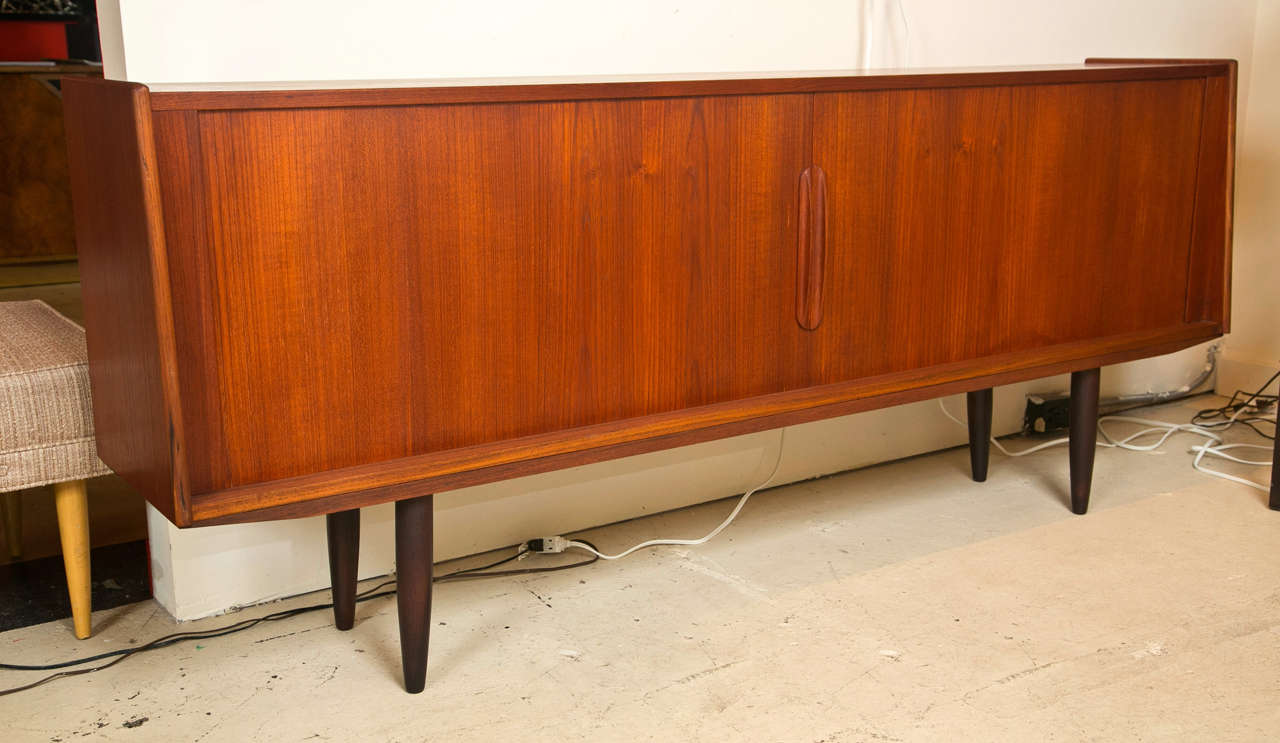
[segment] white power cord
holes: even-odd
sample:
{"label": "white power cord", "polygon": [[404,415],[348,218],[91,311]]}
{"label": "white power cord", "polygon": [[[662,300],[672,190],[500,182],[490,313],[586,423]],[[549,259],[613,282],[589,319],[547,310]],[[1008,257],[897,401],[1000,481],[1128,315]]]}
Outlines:
{"label": "white power cord", "polygon": [[[1220,349],[1220,344],[1215,343],[1207,349],[1205,365],[1197,378],[1175,390],[1122,397],[1114,401],[1122,405],[1137,404],[1145,405],[1172,401],[1191,395],[1195,389],[1212,377],[1217,367],[1216,357]],[[989,442],[1008,457],[1019,457],[1034,453],[1055,446],[1067,443],[1069,439],[1061,438],[1039,444],[1020,451],[1011,451],[1003,446],[999,441],[992,437]],[[1169,436],[1164,437],[1154,446],[1149,449],[1135,448],[1123,445],[1129,441],[1156,430],[1165,430],[1163,428],[1153,429],[1128,437],[1120,444],[1120,448],[1129,448],[1133,450],[1153,450],[1159,448]],[[947,409],[944,398],[939,398],[938,402],[943,414],[959,425],[968,425],[956,417]],[[1097,444],[1103,447],[1110,448],[1116,445],[1099,427],[1107,441]],[[1161,426],[1167,425],[1159,422],[1141,421],[1134,418],[1135,422],[1157,423]]]}
{"label": "white power cord", "polygon": [[[989,440],[991,444],[1008,457],[1018,457],[1030,454],[1055,446],[1067,443],[1068,438],[1061,438],[1039,444],[1020,451],[1011,451],[1003,446],[993,435]],[[946,406],[944,398],[938,398],[938,404],[944,415],[957,424],[967,427],[967,423],[961,420],[951,413]]]}
{"label": "white power cord", "polygon": [[[1214,432],[1193,424],[1179,424],[1125,416],[1110,416],[1099,419],[1097,430],[1104,440],[1096,442],[1099,447],[1124,449],[1134,451],[1154,451],[1163,446],[1175,433],[1189,433],[1205,437],[1209,443],[1193,446],[1189,451],[1197,453],[1192,467],[1202,473],[1243,484],[1265,491],[1270,489],[1252,481],[1205,467],[1201,462],[1207,455],[1249,465],[1266,466],[1272,462],[1242,459],[1224,452],[1233,449],[1268,449],[1272,447],[1252,444],[1225,444],[1222,437]],[[786,428],[780,431],[777,456],[768,478],[742,495],[728,516],[705,536],[695,539],[653,539],[638,544],[617,554],[606,554],[581,541],[567,539],[559,536],[535,540],[540,546],[532,551],[559,553],[574,547],[606,560],[617,560],[649,547],[660,546],[695,546],[704,544],[717,536],[735,520],[752,495],[770,485],[779,471],[784,449]],[[1069,438],[1060,438],[1017,451],[1008,450],[994,436],[989,441],[1000,451],[1010,457],[1023,456],[1069,442]],[[1121,439],[1114,439],[1102,425],[1109,421],[1126,422],[1149,426]],[[966,423],[951,413],[945,405],[945,400],[940,398],[938,402],[943,414],[957,424],[968,427]],[[1219,430],[1227,431],[1246,408],[1242,405]],[[1154,444],[1137,444],[1132,442],[1155,433],[1163,433]]]}
{"label": "white power cord", "polygon": [[770,474],[763,482],[742,495],[728,517],[709,533],[698,539],[656,539],[643,542],[615,555],[606,554],[581,541],[569,540],[564,547],[581,549],[606,560],[614,560],[623,558],[637,551],[654,546],[694,546],[703,544],[711,540],[731,524],[741,511],[751,496],[771,483],[779,469],[783,453],[786,429],[784,427],[779,438],[778,454]]}
{"label": "white power cord", "polygon": [[[1256,466],[1265,466],[1272,465],[1272,461],[1264,461],[1246,460],[1224,453],[1227,449],[1240,449],[1245,448],[1252,449],[1271,450],[1274,445],[1270,446],[1251,444],[1223,444],[1221,438],[1214,436],[1208,435],[1216,441],[1216,445],[1205,444],[1191,447],[1190,451],[1197,452],[1192,464],[1194,469],[1211,476],[1239,483],[1266,492],[1270,492],[1270,487],[1253,481],[1206,467],[1201,463],[1206,455],[1214,456],[1236,462]],[[1236,420],[1246,408],[1243,404],[1232,416],[1222,430],[1226,430],[1235,424]]]}
{"label": "white power cord", "polygon": [[[1180,424],[1126,416],[1109,416],[1098,419],[1097,430],[1104,440],[1096,442],[1099,447],[1148,452],[1160,449],[1175,433],[1189,433],[1205,437],[1206,443],[1190,447],[1189,451],[1196,453],[1192,465],[1194,469],[1205,474],[1243,484],[1265,492],[1270,488],[1250,480],[1206,467],[1202,462],[1207,455],[1255,466],[1270,466],[1272,461],[1259,461],[1243,459],[1224,453],[1231,449],[1250,449],[1271,450],[1271,446],[1252,444],[1225,444],[1223,438],[1214,432],[1193,424]],[[1112,437],[1106,430],[1103,424],[1110,421],[1125,422],[1149,426],[1119,440]],[[1040,444],[1021,451],[1010,452],[993,437],[989,441],[1009,457],[1022,456],[1069,442],[1069,438],[1062,438]],[[1218,431],[1228,431],[1247,407],[1241,406]],[[944,400],[939,398],[939,406],[945,415],[959,425],[968,426],[947,409]],[[1154,444],[1137,444],[1132,442],[1155,433],[1163,433]]]}

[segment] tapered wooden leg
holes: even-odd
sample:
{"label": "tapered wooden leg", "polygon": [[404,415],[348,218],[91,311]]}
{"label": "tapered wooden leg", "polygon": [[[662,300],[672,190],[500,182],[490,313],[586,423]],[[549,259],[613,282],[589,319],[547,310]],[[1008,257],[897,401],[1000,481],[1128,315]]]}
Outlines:
{"label": "tapered wooden leg", "polygon": [[984,482],[987,478],[993,405],[993,390],[989,388],[967,392],[967,416],[969,436],[969,445],[972,479],[977,482]]}
{"label": "tapered wooden leg", "polygon": [[431,494],[420,497],[397,501],[395,505],[397,598],[403,671],[406,692],[418,693],[424,690],[428,652],[432,587],[433,525],[433,503]]}
{"label": "tapered wooden leg", "polygon": [[1096,449],[1100,369],[1090,369],[1072,373],[1069,407],[1069,445],[1071,508],[1075,514],[1085,514],[1088,508],[1095,453]]}
{"label": "tapered wooden leg", "polygon": [[91,634],[90,547],[86,483],[82,480],[59,483],[53,486],[55,502],[75,635],[80,639],[88,638]]}
{"label": "tapered wooden leg", "polygon": [[1273,461],[1271,478],[1269,505],[1271,509],[1280,511],[1280,437],[1279,436],[1273,446]]}
{"label": "tapered wooden leg", "polygon": [[22,553],[21,490],[4,493],[3,506],[3,512],[8,550],[11,558],[19,558]]}
{"label": "tapered wooden leg", "polygon": [[339,630],[348,630],[353,627],[357,583],[360,530],[360,509],[353,509],[326,515],[328,551],[335,625]]}

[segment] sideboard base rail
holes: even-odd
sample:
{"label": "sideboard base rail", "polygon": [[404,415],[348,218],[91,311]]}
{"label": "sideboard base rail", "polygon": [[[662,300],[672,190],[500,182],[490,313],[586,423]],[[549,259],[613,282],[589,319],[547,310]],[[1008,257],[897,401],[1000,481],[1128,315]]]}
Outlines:
{"label": "sideboard base rail", "polygon": [[427,490],[435,493],[830,418],[1174,352],[1222,335],[1216,323],[1198,323],[1149,333],[1134,334],[1037,350],[1033,358],[1021,353],[985,359],[977,377],[972,363],[956,364],[657,415],[331,471],[193,495],[191,519],[182,526],[198,526],[313,516],[416,496]]}

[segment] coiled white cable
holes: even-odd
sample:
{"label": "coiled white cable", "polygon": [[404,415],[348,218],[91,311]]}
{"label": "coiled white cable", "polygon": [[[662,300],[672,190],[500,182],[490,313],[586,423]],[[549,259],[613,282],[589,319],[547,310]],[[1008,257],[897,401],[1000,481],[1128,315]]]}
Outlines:
{"label": "coiled white cable", "polygon": [[[1266,492],[1270,491],[1269,487],[1253,481],[1203,466],[1202,461],[1206,455],[1213,456],[1245,464],[1257,466],[1265,466],[1272,465],[1272,461],[1258,461],[1241,459],[1224,453],[1227,449],[1238,449],[1245,448],[1252,449],[1271,450],[1275,444],[1268,446],[1253,444],[1222,444],[1220,438],[1213,437],[1218,443],[1214,445],[1207,444],[1191,447],[1190,451],[1196,452],[1196,456],[1193,460],[1192,465],[1196,470],[1214,477],[1239,483]],[[1235,424],[1236,420],[1246,408],[1243,404],[1231,417],[1222,430],[1226,430]]]}
{"label": "coiled white cable", "polygon": [[[1193,424],[1180,424],[1126,416],[1109,416],[1098,419],[1097,430],[1104,440],[1096,442],[1099,447],[1147,452],[1159,449],[1176,433],[1188,433],[1205,437],[1207,443],[1191,446],[1189,451],[1196,454],[1192,463],[1193,469],[1208,475],[1235,482],[1266,492],[1270,487],[1250,480],[1206,467],[1202,462],[1207,455],[1255,466],[1269,466],[1272,462],[1242,459],[1225,453],[1229,449],[1250,449],[1271,450],[1271,446],[1252,444],[1225,444],[1223,439],[1218,433]],[[1118,440],[1114,439],[1107,431],[1103,424],[1111,421],[1132,423],[1149,426]],[[1070,439],[1062,438],[1040,444],[1021,451],[1009,451],[992,436],[990,442],[1003,453],[1011,457],[1024,456],[1050,447],[1067,443]],[[1229,430],[1246,408],[1242,405],[1218,431]],[[945,415],[959,425],[968,426],[948,410],[943,399],[939,398],[939,406]],[[1154,444],[1134,444],[1135,440],[1157,433],[1163,434]]]}
{"label": "coiled white cable", "polygon": [[[1159,449],[1176,433],[1189,433],[1205,437],[1210,443],[1192,446],[1189,451],[1197,453],[1192,467],[1202,473],[1244,484],[1267,492],[1269,488],[1252,481],[1205,467],[1201,462],[1207,455],[1250,465],[1266,466],[1272,463],[1243,459],[1224,453],[1231,449],[1270,449],[1270,447],[1252,444],[1225,444],[1218,434],[1193,424],[1179,424],[1125,416],[1110,416],[1099,419],[1097,429],[1103,440],[1096,442],[1099,447],[1148,452]],[[606,560],[617,560],[649,547],[660,546],[695,546],[703,544],[716,537],[734,521],[752,495],[770,485],[778,473],[783,455],[786,433],[785,428],[780,431],[777,456],[769,475],[763,482],[742,495],[728,516],[716,527],[703,537],[695,539],[653,539],[638,544],[617,554],[606,554],[583,542],[575,540],[568,541],[566,548],[580,549]],[[1017,451],[1012,451],[1004,447],[994,436],[989,441],[1000,451],[1010,457],[1023,456],[1069,442],[1069,438],[1060,438]],[[1103,424],[1110,421],[1134,423],[1148,427],[1117,440],[1106,431]],[[941,397],[938,402],[943,413],[956,424],[967,427],[966,423],[951,413]],[[1154,444],[1137,444],[1133,441],[1160,432],[1160,437]],[[1244,410],[1242,406],[1219,431],[1228,430]]]}

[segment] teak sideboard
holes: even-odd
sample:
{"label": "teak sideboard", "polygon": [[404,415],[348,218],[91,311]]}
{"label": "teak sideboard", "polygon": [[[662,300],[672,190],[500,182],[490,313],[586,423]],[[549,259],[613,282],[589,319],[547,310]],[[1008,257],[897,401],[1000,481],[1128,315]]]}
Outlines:
{"label": "teak sideboard", "polygon": [[179,527],[327,514],[337,625],[351,627],[360,506],[395,500],[400,627],[406,688],[424,688],[430,606],[433,492],[967,391],[974,478],[985,478],[992,386],[1071,371],[1070,502],[1082,514],[1089,500],[1100,366],[1174,351],[1222,335],[1228,326],[1236,64],[1227,60],[1091,60],[1083,65],[1012,69],[883,71],[703,79],[557,80],[332,88],[155,90],[125,82],[66,80],[65,106],[98,444],[101,457]]}

